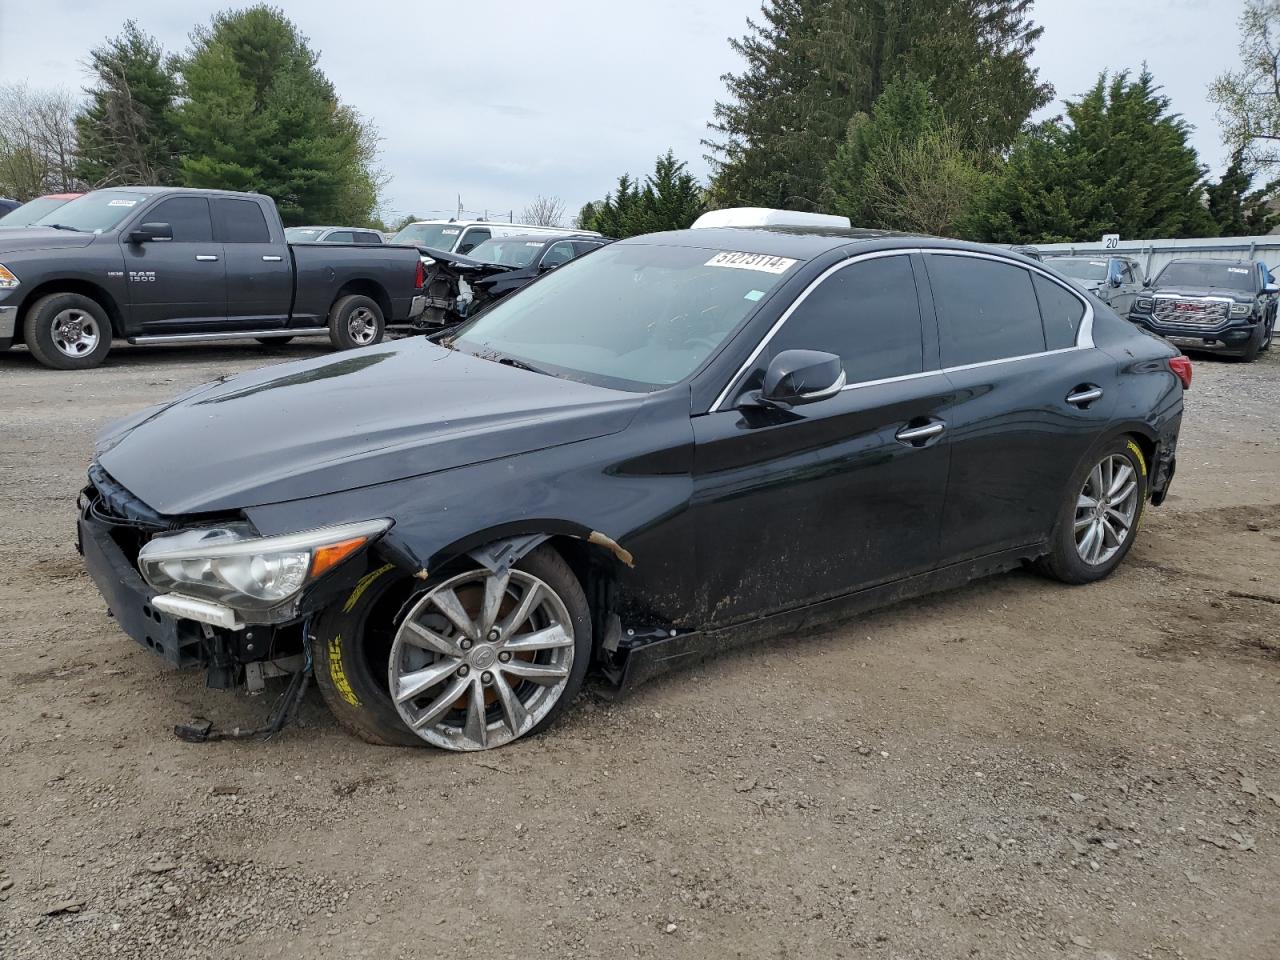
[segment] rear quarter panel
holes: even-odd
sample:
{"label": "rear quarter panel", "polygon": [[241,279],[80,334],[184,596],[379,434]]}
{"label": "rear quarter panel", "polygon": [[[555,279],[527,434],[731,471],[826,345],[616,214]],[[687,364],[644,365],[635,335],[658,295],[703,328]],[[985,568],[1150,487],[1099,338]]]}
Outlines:
{"label": "rear quarter panel", "polygon": [[407,247],[347,244],[290,244],[296,272],[293,318],[312,317],[323,323],[341,290],[353,285],[372,284],[385,293],[389,310],[388,323],[406,319],[416,290],[414,284],[419,256],[417,249]]}

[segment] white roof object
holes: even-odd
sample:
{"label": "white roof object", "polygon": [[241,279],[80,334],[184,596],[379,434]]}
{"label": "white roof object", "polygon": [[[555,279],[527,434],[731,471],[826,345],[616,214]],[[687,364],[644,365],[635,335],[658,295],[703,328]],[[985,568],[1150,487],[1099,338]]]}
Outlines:
{"label": "white roof object", "polygon": [[764,227],[768,226],[850,228],[852,223],[848,217],[788,210],[754,207],[740,207],[711,211],[700,216],[692,225],[693,229],[728,227]]}

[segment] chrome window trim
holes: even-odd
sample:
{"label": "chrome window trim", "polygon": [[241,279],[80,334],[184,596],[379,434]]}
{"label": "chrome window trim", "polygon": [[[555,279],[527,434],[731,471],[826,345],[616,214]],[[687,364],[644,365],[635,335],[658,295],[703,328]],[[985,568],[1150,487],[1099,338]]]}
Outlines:
{"label": "chrome window trim", "polygon": [[991,260],[1039,274],[1068,292],[1082,304],[1084,309],[1074,346],[961,365],[946,367],[887,378],[846,384],[841,392],[866,387],[942,375],[952,371],[961,371],[1080,350],[1094,348],[1092,330],[1094,315],[1093,305],[1077,291],[1046,270],[1032,264],[1024,264],[1003,256],[976,251],[912,247],[875,251],[856,255],[831,266],[811,282],[789,306],[764,336],[760,342],[734,374],[709,408],[708,413],[719,412],[734,385],[755,362],[771,340],[812,291],[835,272],[861,262],[885,257],[916,254],[954,256]]}

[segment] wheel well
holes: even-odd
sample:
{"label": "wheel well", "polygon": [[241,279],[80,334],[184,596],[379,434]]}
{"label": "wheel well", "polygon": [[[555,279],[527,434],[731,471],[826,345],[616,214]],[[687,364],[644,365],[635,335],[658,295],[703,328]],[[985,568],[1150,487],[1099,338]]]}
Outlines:
{"label": "wheel well", "polygon": [[375,300],[382,312],[386,323],[390,323],[392,318],[392,306],[390,298],[383,287],[375,281],[364,279],[350,280],[340,288],[334,298],[334,302],[348,295],[360,295]]}
{"label": "wheel well", "polygon": [[1138,445],[1146,462],[1147,471],[1149,476],[1154,469],[1156,461],[1157,445],[1156,441],[1145,435],[1133,432],[1123,435]]}
{"label": "wheel well", "polygon": [[51,294],[72,293],[87,297],[99,305],[106,313],[111,323],[113,336],[123,336],[123,315],[115,300],[105,289],[89,281],[64,279],[49,281],[29,291],[20,308],[15,331],[15,342],[21,341],[26,314],[32,305],[41,298]]}

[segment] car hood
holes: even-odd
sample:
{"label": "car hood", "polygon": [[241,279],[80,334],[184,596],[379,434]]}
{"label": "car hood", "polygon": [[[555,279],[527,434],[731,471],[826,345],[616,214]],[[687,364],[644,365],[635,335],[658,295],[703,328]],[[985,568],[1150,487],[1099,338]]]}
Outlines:
{"label": "car hood", "polygon": [[31,250],[84,247],[93,242],[97,234],[65,230],[59,230],[48,227],[0,227],[0,254]]}
{"label": "car hood", "polygon": [[165,516],[222,511],[306,498],[416,476],[607,435],[625,428],[644,397],[523,370],[438,346],[420,338],[392,344],[266,368],[199,387],[165,406],[153,408],[107,429],[98,437],[97,458],[102,469],[150,507]]}
{"label": "car hood", "polygon": [[1250,302],[1254,299],[1254,295],[1248,292],[1229,288],[1208,286],[1200,287],[1178,286],[1152,288],[1147,295],[1152,296],[1165,296],[1195,298],[1202,297],[1210,297],[1227,298],[1239,302]]}

